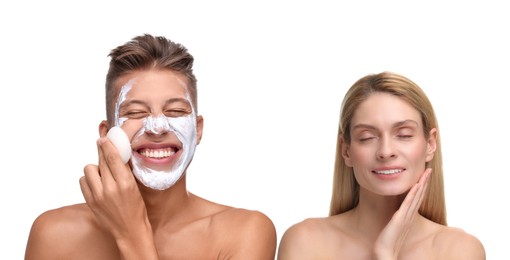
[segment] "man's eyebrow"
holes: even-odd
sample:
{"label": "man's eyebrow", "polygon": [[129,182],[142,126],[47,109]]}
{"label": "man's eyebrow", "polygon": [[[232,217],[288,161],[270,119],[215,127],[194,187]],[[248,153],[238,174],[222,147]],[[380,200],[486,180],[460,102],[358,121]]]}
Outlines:
{"label": "man's eyebrow", "polygon": [[126,107],[130,105],[135,104],[146,106],[147,106],[147,103],[143,101],[139,100],[129,100],[122,102],[120,106],[120,108]]}
{"label": "man's eyebrow", "polygon": [[166,100],[165,104],[168,105],[168,104],[177,103],[179,102],[187,104],[191,106],[190,102],[187,99],[183,98],[171,98],[167,100]]}
{"label": "man's eyebrow", "polygon": [[[123,102],[122,103],[120,107],[124,107],[135,104],[141,105],[148,106],[147,103],[141,100],[127,100]],[[172,98],[165,101],[165,103],[166,105],[179,102],[191,105],[189,101],[187,99],[183,98]]]}

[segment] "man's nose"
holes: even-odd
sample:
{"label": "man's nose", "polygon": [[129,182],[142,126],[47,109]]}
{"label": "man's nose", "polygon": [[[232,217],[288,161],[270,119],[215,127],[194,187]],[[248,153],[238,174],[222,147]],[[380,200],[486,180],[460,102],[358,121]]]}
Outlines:
{"label": "man's nose", "polygon": [[146,133],[154,134],[156,135],[160,135],[165,133],[171,130],[171,126],[169,124],[164,115],[162,115],[155,117],[149,116],[146,121],[144,127]]}

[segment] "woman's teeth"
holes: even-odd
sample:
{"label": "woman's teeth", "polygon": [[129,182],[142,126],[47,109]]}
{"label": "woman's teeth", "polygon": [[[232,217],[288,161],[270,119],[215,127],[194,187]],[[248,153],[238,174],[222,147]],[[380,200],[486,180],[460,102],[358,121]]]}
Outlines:
{"label": "woman's teeth", "polygon": [[377,174],[380,174],[387,175],[399,173],[403,171],[402,169],[394,169],[390,170],[386,170],[378,171],[373,171]]}

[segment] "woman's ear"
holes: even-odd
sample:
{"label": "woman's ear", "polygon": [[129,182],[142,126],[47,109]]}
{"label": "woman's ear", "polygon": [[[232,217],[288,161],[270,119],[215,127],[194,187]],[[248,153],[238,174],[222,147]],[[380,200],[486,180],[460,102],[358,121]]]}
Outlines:
{"label": "woman's ear", "polygon": [[430,162],[433,158],[437,147],[437,137],[438,133],[436,128],[432,128],[429,133],[429,137],[427,141],[427,149],[426,162]]}
{"label": "woman's ear", "polygon": [[98,128],[100,137],[105,137],[109,129],[108,124],[106,120],[102,120],[104,121],[100,121],[102,122],[100,123]]}
{"label": "woman's ear", "polygon": [[344,159],[345,163],[348,167],[352,167],[352,160],[351,160],[349,148],[350,148],[349,144],[347,143],[343,137],[340,137],[341,154]]}

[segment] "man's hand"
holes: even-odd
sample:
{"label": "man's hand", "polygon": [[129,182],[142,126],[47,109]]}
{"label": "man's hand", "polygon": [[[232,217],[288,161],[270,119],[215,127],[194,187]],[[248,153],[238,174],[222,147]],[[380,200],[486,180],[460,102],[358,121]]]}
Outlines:
{"label": "man's hand", "polygon": [[[99,165],[87,165],[84,169],[84,176],[80,178],[80,184],[83,195],[87,204],[103,227],[110,232],[115,239],[123,256],[136,257],[141,255],[132,251],[142,252],[148,250],[151,256],[157,255],[150,223],[148,219],[145,205],[135,179],[128,165],[123,163],[113,144],[106,138],[101,138],[97,141],[99,160]],[[146,257],[141,257],[144,259],[151,259]]]}

